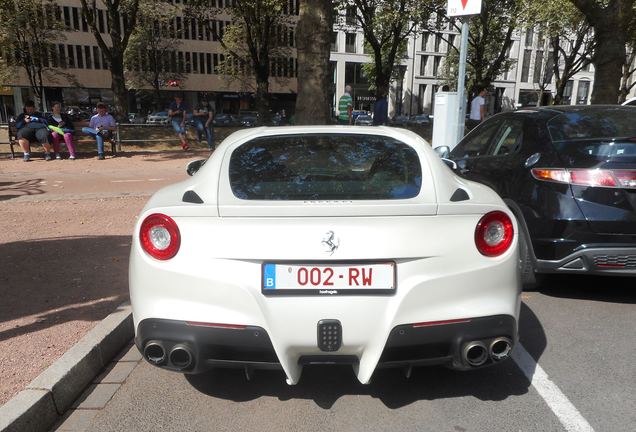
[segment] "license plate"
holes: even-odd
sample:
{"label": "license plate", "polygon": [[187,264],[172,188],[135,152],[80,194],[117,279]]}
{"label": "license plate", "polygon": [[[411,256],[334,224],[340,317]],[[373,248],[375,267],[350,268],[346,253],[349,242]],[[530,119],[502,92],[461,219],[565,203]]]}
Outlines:
{"label": "license plate", "polygon": [[262,282],[262,290],[264,294],[269,295],[314,294],[318,295],[359,294],[392,294],[395,290],[395,262],[375,262],[373,263],[322,263],[308,264],[286,263],[263,263]]}

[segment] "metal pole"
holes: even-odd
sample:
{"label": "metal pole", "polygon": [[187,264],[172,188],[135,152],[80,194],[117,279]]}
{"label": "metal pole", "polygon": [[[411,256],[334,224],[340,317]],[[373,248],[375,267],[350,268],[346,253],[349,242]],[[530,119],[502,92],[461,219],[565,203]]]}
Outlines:
{"label": "metal pole", "polygon": [[457,133],[457,139],[458,141],[462,139],[464,135],[466,107],[466,98],[464,97],[465,89],[466,61],[467,56],[468,38],[469,29],[468,22],[469,17],[461,17],[462,23],[459,63],[457,91],[459,99],[459,113]]}

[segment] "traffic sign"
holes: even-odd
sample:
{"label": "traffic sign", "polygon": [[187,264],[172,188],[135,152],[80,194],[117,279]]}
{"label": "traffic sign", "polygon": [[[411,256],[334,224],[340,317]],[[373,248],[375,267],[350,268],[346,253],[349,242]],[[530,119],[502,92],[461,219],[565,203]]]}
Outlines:
{"label": "traffic sign", "polygon": [[447,7],[447,16],[452,17],[458,16],[477,15],[481,13],[482,0],[448,0]]}

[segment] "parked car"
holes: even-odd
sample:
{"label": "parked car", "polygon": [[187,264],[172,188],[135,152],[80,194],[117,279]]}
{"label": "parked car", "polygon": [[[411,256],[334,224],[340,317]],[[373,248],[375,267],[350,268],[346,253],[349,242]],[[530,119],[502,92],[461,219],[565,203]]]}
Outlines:
{"label": "parked car", "polygon": [[169,112],[163,111],[159,112],[155,112],[149,115],[148,116],[146,122],[148,124],[158,124],[165,125],[169,124],[170,120],[170,116],[169,118],[168,113]]}
{"label": "parked car", "polygon": [[367,111],[359,110],[353,110],[352,113],[352,120],[354,123],[358,116],[363,115],[367,115],[368,113]]}
{"label": "parked car", "polygon": [[[474,128],[447,156],[457,164],[457,172],[467,179],[483,183],[497,191],[514,213],[520,224],[523,278],[526,286],[536,284],[536,275],[546,273],[592,273],[602,275],[636,275],[636,132],[633,108],[619,106],[580,105],[526,109],[494,116]],[[442,154],[448,149],[439,149]]]}
{"label": "parked car", "polygon": [[393,119],[391,119],[390,124],[393,126],[407,126],[409,121],[409,117],[405,115],[398,115],[393,117]]}
{"label": "parked car", "polygon": [[238,123],[237,119],[233,115],[224,113],[219,113],[221,114],[216,114],[216,115],[213,121],[214,126],[236,126]]}
{"label": "parked car", "polygon": [[622,105],[627,106],[636,106],[636,97],[633,97],[629,99],[622,103]]}
{"label": "parked car", "polygon": [[143,124],[146,122],[146,118],[138,113],[129,113],[127,117],[128,121],[128,123],[133,124]]}
{"label": "parked car", "polygon": [[226,138],[208,160],[192,161],[187,170],[194,177],[157,191],[140,214],[133,236],[129,275],[136,344],[146,360],[162,368],[187,373],[199,373],[215,367],[274,368],[283,370],[289,384],[296,384],[306,363],[353,364],[359,382],[368,383],[377,367],[408,367],[419,364],[443,364],[462,371],[505,361],[517,339],[520,295],[516,222],[511,211],[490,187],[461,179],[444,165],[426,141],[410,131],[376,127],[372,133],[357,127],[305,126],[238,131]]}
{"label": "parked car", "polygon": [[369,126],[373,125],[373,119],[370,115],[364,114],[360,114],[362,115],[358,115],[355,121],[355,125]]}
{"label": "parked car", "polygon": [[420,115],[415,115],[410,117],[408,121],[408,125],[413,126],[422,126],[430,124],[431,122],[429,115],[425,114],[418,114]]}
{"label": "parked car", "polygon": [[253,112],[245,111],[240,114],[238,118],[238,123],[239,121],[240,126],[247,127],[253,127],[257,125],[258,123],[258,114],[257,112]]}

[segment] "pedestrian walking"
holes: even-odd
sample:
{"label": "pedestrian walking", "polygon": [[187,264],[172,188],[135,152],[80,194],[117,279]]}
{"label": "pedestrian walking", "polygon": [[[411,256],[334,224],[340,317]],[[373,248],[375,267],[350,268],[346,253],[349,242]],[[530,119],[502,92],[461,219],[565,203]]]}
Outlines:
{"label": "pedestrian walking", "polygon": [[105,160],[104,151],[104,142],[112,140],[112,133],[116,128],[116,122],[113,116],[107,112],[107,106],[105,103],[99,102],[96,106],[97,113],[90,118],[89,127],[82,128],[83,132],[91,136],[96,140],[98,155],[98,160]]}
{"label": "pedestrian walking", "polygon": [[351,125],[352,121],[353,101],[351,96],[352,88],[350,85],[346,85],[344,94],[340,97],[338,105],[338,120],[339,124],[346,125]]}
{"label": "pedestrian walking", "polygon": [[49,127],[55,153],[55,157],[57,160],[61,159],[60,148],[61,150],[61,140],[63,139],[69,153],[69,159],[73,160],[77,157],[73,143],[73,138],[74,126],[70,118],[67,114],[62,112],[62,106],[60,102],[53,102],[52,107],[52,111],[46,119]]}
{"label": "pedestrian walking", "polygon": [[379,97],[376,101],[373,108],[374,111],[373,116],[373,125],[386,125],[388,121],[388,111],[387,90],[383,87],[379,92]]}
{"label": "pedestrian walking", "polygon": [[184,151],[188,150],[189,148],[186,135],[186,119],[188,108],[183,99],[182,95],[178,94],[174,96],[174,100],[170,103],[169,107],[168,114],[171,119],[171,123],[174,129],[181,141],[181,146]]}
{"label": "pedestrian walking", "polygon": [[487,96],[488,92],[486,88],[481,88],[478,95],[472,100],[469,118],[469,130],[472,129],[485,119],[486,113],[486,102],[485,97]]}

